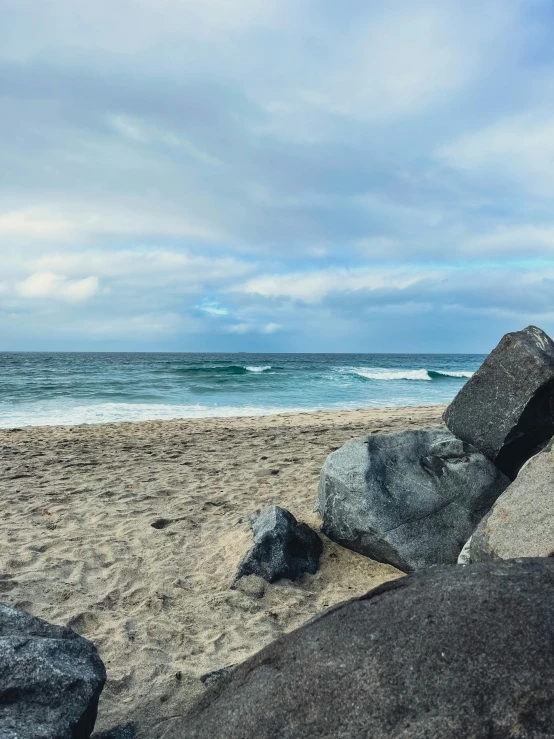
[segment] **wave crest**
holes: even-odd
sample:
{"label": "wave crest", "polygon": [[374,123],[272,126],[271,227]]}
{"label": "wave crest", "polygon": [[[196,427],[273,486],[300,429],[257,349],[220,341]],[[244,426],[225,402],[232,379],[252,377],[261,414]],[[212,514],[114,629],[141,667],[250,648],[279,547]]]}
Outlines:
{"label": "wave crest", "polygon": [[418,380],[431,381],[431,378],[425,369],[417,370],[374,370],[370,369],[366,370],[362,369],[352,370],[351,373],[357,375],[365,379],[374,380]]}
{"label": "wave crest", "polygon": [[180,374],[195,375],[209,374],[234,375],[245,375],[249,373],[263,373],[273,368],[270,366],[253,366],[231,365],[223,365],[219,366],[207,366],[191,367],[177,368],[176,372]]}
{"label": "wave crest", "polygon": [[431,381],[437,379],[455,378],[460,379],[465,378],[469,378],[475,373],[468,371],[426,370],[428,369],[401,370],[370,368],[358,368],[350,370],[350,373],[365,379],[376,381],[396,381],[400,380],[407,381]]}
{"label": "wave crest", "polygon": [[464,378],[471,378],[475,372],[469,371],[457,371],[435,370],[428,370],[428,374],[433,378],[439,378],[448,377],[461,379]]}

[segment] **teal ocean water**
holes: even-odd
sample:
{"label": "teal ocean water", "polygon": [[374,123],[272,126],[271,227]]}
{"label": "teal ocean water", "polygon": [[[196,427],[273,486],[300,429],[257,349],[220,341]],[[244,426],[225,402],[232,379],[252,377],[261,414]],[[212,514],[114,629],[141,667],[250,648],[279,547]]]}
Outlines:
{"label": "teal ocean water", "polygon": [[31,425],[70,425],[119,421],[259,415],[281,412],[432,404],[449,402],[484,359],[483,355],[288,354],[40,353],[0,353],[0,427],[7,428]]}

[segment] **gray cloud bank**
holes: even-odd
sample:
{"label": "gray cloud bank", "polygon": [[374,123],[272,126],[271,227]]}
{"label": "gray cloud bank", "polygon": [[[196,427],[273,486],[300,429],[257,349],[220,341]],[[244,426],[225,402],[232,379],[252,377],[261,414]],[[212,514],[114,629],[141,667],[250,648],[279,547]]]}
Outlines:
{"label": "gray cloud bank", "polygon": [[3,0],[0,17],[0,349],[107,349],[351,351],[486,351],[499,333],[532,321],[554,329],[554,238],[553,199],[554,109],[551,92],[554,57],[550,43],[554,14],[546,0],[455,1],[347,3],[346,8],[328,0],[129,0],[110,2]]}

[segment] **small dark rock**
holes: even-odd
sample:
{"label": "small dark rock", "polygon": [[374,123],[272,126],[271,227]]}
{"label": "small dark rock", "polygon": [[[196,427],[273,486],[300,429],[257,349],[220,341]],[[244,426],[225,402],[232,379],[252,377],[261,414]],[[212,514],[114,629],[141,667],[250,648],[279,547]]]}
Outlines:
{"label": "small dark rock", "polygon": [[245,556],[239,565],[232,588],[240,578],[250,575],[257,575],[270,583],[282,578],[296,580],[305,573],[316,574],[323,547],[320,537],[307,524],[298,522],[290,512],[277,506],[272,506],[257,515],[251,523],[254,540],[254,545]]}
{"label": "small dark rock", "polygon": [[19,610],[0,604],[0,738],[8,739],[89,739],[96,719],[98,702],[106,677],[106,671],[94,645],[68,628],[54,625]]}
{"label": "small dark rock", "polygon": [[154,528],[160,530],[165,528],[173,522],[171,519],[168,519],[160,518],[156,520],[150,525]]}
{"label": "small dark rock", "polygon": [[446,410],[443,417],[448,428],[457,436],[480,450],[508,476],[514,480],[520,467],[544,445],[554,434],[554,341],[538,327],[530,326],[521,331],[506,334],[474,375],[462,388]]}
{"label": "small dark rock", "polygon": [[200,681],[205,685],[208,686],[227,681],[230,678],[235,665],[229,665],[229,666],[222,668],[206,673],[200,677]]}

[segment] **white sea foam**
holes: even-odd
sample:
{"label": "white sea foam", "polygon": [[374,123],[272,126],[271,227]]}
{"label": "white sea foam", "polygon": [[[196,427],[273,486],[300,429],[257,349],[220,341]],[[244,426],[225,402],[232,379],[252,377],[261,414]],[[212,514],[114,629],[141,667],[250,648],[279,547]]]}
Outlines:
{"label": "white sea foam", "polygon": [[461,378],[469,378],[475,373],[467,371],[429,370],[425,369],[402,370],[379,368],[356,368],[349,370],[349,372],[369,380],[382,381],[406,380],[411,381],[431,381],[435,378],[442,377]]}
{"label": "white sea foam", "polygon": [[271,368],[270,364],[269,366],[246,366],[245,369],[250,372],[257,373],[262,373],[271,369]]}
{"label": "white sea foam", "polygon": [[415,380],[432,381],[426,369],[412,370],[401,370],[365,368],[351,369],[351,373],[370,380]]}
{"label": "white sea foam", "polygon": [[11,413],[3,413],[0,419],[0,428],[11,428],[27,426],[69,426],[85,424],[96,424],[135,421],[168,420],[195,418],[264,416],[278,413],[307,411],[307,408],[243,406],[239,407],[231,406],[177,405],[169,404],[97,403],[99,404],[57,407],[44,404],[28,405],[15,407]]}

